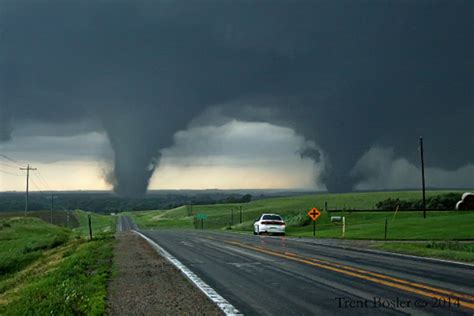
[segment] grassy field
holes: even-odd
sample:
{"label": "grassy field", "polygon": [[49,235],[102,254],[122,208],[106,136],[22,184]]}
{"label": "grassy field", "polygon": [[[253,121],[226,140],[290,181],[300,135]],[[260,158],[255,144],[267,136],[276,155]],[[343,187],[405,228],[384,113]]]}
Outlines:
{"label": "grassy field", "polygon": [[99,236],[110,233],[115,232],[116,218],[112,216],[102,215],[90,212],[85,212],[77,210],[73,212],[76,218],[77,218],[79,223],[78,227],[73,229],[75,234],[81,236],[89,236],[88,215],[92,216],[91,217],[91,223],[93,234],[93,236],[97,235]]}
{"label": "grassy field", "polygon": [[0,279],[6,275],[20,270],[30,263],[34,261],[40,257],[43,250],[51,249],[66,243],[69,239],[69,230],[45,223],[39,219],[35,218],[13,218],[8,220],[1,220],[0,223]]}
{"label": "grassy field", "polygon": [[[73,215],[73,211],[59,211],[57,210],[53,211],[52,216],[50,211],[44,210],[46,211],[31,211],[27,213],[27,217],[33,217],[41,219],[47,223],[51,223],[51,217],[52,219],[52,224],[65,227],[74,228],[79,226],[79,223],[77,217]],[[0,219],[7,219],[15,217],[24,217],[24,212],[0,212]]]}
{"label": "grassy field", "polygon": [[[428,212],[427,218],[423,219],[421,212],[398,212],[396,215],[392,212],[339,212],[330,214],[325,213],[320,217],[321,221],[318,220],[316,227],[316,236],[324,238],[338,238],[342,237],[342,224],[330,223],[330,216],[346,216],[346,231],[345,238],[356,239],[369,239],[380,240],[385,239],[385,221],[387,218],[387,239],[396,240],[449,240],[470,239],[474,240],[474,212],[438,211]],[[312,236],[312,225],[299,227],[289,227],[287,232],[291,235],[305,237]]]}
{"label": "grassy field", "polygon": [[[376,211],[354,212],[349,209],[373,209],[376,203],[387,198],[398,198],[407,200],[420,198],[420,192],[375,192],[368,193],[304,195],[295,197],[260,200],[245,204],[226,204],[194,206],[192,210],[193,214],[205,213],[209,216],[204,222],[204,229],[228,229],[251,232],[254,219],[264,212],[273,212],[282,215],[288,224],[287,233],[294,236],[312,236],[312,225],[306,214],[313,206],[322,211],[327,201],[329,211],[322,213],[317,223],[317,237],[330,238],[342,238],[342,228],[340,223],[331,223],[330,216],[344,216],[346,220],[346,233],[345,238],[364,239],[385,239],[385,220],[387,219],[388,226],[387,239],[422,240],[441,240],[474,239],[474,211],[429,211],[426,219],[422,219],[422,212],[416,211],[382,212]],[[141,228],[180,228],[193,229],[201,224],[195,222],[194,215],[190,216],[190,207],[183,206],[167,211],[154,211],[130,213]],[[447,192],[443,191],[429,191],[427,196],[432,196]],[[330,211],[337,208],[346,209],[346,211]],[[240,207],[242,207],[242,223],[240,223]]]}
{"label": "grassy field", "polygon": [[76,211],[79,226],[73,230],[46,223],[35,217],[0,219],[0,234],[0,263],[1,267],[0,280],[0,315],[64,315],[86,314],[97,315],[105,313],[105,305],[106,285],[111,269],[113,234],[115,227],[115,218],[110,217],[104,218],[99,215],[93,215],[92,222],[97,224],[96,229],[97,233],[92,241],[87,240],[88,228],[84,226],[87,216],[84,212]]}

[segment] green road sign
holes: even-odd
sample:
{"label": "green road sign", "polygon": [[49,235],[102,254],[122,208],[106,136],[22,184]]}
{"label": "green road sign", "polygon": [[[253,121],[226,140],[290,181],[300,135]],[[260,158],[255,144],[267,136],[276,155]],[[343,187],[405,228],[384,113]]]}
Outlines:
{"label": "green road sign", "polygon": [[197,214],[196,217],[198,219],[203,220],[208,218],[208,215],[206,214]]}

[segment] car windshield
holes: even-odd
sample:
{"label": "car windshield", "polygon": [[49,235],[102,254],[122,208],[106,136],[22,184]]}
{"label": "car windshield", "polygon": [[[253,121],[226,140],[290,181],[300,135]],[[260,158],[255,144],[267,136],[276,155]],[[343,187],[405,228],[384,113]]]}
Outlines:
{"label": "car windshield", "polygon": [[262,219],[263,220],[277,220],[281,221],[283,219],[280,216],[276,215],[264,215]]}

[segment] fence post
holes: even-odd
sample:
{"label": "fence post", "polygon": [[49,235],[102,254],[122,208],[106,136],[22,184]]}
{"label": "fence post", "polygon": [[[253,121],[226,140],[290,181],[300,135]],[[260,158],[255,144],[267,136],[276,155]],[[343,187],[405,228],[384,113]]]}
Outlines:
{"label": "fence post", "polygon": [[88,214],[88,219],[89,231],[89,235],[91,241],[92,239],[92,229],[91,220],[91,216],[92,215]]}
{"label": "fence post", "polygon": [[386,241],[387,237],[388,223],[387,217],[385,220],[385,231],[384,238]]}
{"label": "fence post", "polygon": [[346,222],[345,224],[345,216],[343,216],[342,219],[342,225],[343,223],[342,228],[342,238],[345,238]]}

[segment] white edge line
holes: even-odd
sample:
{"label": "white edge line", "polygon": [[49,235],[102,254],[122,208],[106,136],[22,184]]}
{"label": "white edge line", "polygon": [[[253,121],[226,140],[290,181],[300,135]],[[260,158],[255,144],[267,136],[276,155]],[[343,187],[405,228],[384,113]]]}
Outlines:
{"label": "white edge line", "polygon": [[[424,257],[399,253],[389,251],[385,251],[372,249],[363,249],[364,251],[381,254],[386,254],[403,257],[411,258],[420,259],[420,261],[429,261],[447,263],[455,265],[460,265],[470,267],[474,267],[474,264],[467,263],[455,261],[436,258],[428,257]],[[359,248],[349,247],[354,250],[359,250]]]}
{"label": "white edge line", "polygon": [[290,237],[289,239],[296,241],[305,243],[318,245],[322,246],[331,247],[356,251],[360,251],[379,254],[384,255],[404,257],[418,259],[421,261],[429,261],[447,263],[455,265],[458,265],[470,267],[474,267],[474,264],[437,258],[417,256],[388,251],[378,250],[374,249],[362,248],[340,245],[333,245],[315,242],[315,241],[293,238]]}
{"label": "white edge line", "polygon": [[[319,242],[316,240],[309,240],[305,238],[298,238],[289,236],[285,236],[286,239],[292,241],[310,244],[327,247],[331,247],[356,251],[360,251],[379,254],[383,255],[404,257],[418,259],[421,261],[429,261],[446,263],[470,267],[474,267],[474,264],[469,263],[465,262],[455,261],[430,257],[426,257],[406,254],[395,252],[380,250],[358,247],[349,246],[345,245],[327,244]],[[278,239],[282,237],[270,236],[264,236],[268,238]],[[349,238],[345,240],[350,240]]]}
{"label": "white edge line", "polygon": [[182,273],[200,290],[215,304],[217,305],[222,312],[226,315],[244,315],[230,303],[220,295],[217,292],[190,270],[183,264],[164,249],[155,242],[149,238],[138,231],[132,230],[132,232],[140,236],[146,240],[155,250],[177,268]]}

